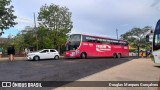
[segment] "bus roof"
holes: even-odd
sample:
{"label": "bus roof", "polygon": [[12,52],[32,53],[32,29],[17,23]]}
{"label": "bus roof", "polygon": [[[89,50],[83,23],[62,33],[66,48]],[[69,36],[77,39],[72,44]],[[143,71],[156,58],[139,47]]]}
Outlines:
{"label": "bus roof", "polygon": [[[90,36],[98,38],[103,38],[113,40],[123,41],[127,42],[129,41],[125,40],[114,39],[107,37],[97,36],[84,34],[80,34],[78,35]],[[72,35],[74,35],[73,33]]]}

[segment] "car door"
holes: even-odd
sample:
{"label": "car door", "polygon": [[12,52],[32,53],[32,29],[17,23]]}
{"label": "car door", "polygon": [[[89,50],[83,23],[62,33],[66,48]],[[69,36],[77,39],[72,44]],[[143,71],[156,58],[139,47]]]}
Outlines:
{"label": "car door", "polygon": [[44,59],[49,58],[49,50],[45,49],[45,50],[40,51],[39,55],[40,57],[40,59]]}
{"label": "car door", "polygon": [[57,56],[57,52],[53,49],[50,49],[50,53],[49,56],[50,58],[54,58],[55,56],[56,54]]}

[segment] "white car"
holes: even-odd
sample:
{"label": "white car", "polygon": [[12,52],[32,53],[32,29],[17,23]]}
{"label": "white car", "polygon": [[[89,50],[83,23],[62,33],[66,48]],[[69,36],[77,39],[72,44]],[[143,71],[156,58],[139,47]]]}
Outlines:
{"label": "white car", "polygon": [[57,59],[55,60],[59,59],[59,55],[60,56],[57,50],[53,49],[44,49],[34,52],[32,52],[27,54],[27,59],[30,60],[34,60],[47,59]]}

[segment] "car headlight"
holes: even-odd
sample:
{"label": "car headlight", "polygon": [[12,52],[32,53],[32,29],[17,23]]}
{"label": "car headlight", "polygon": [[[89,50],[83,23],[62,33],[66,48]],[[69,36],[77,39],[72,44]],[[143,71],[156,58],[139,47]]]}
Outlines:
{"label": "car headlight", "polygon": [[30,54],[27,56],[34,56],[36,54]]}

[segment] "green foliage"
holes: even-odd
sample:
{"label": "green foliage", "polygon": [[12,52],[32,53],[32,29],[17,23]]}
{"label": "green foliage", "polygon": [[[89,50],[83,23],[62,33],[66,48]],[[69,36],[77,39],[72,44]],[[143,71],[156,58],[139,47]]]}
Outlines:
{"label": "green foliage", "polygon": [[35,48],[35,50],[37,45],[38,47],[38,49],[51,48],[62,49],[60,50],[64,49],[64,45],[67,39],[67,32],[68,34],[71,30],[73,26],[72,27],[71,17],[71,13],[67,7],[61,7],[57,5],[52,4],[49,6],[46,5],[46,4],[40,8],[40,10],[39,14],[38,19],[41,23],[39,23],[39,27],[37,28],[26,27],[24,31],[26,31],[28,32],[20,35],[18,35],[12,40],[12,44],[13,44],[17,47],[29,47],[31,46]]}
{"label": "green foliage", "polygon": [[34,46],[35,42],[35,38],[33,33],[31,32],[27,32],[29,33],[24,34],[24,42],[26,47]]}
{"label": "green foliage", "polygon": [[[37,33],[38,37],[37,35],[38,41],[38,43],[39,49],[48,48],[57,48],[57,46],[59,46],[63,45],[66,41],[67,36],[64,34],[58,34],[60,35],[55,38],[55,36],[54,36],[56,32],[51,31],[42,26],[38,28]],[[53,39],[56,41],[58,42],[53,42]]]}
{"label": "green foliage", "polygon": [[146,33],[151,30],[152,30],[152,27],[147,26],[145,27],[141,29],[142,28],[137,28],[135,27],[133,28],[129,31],[124,34],[121,35],[121,39],[126,40],[128,41],[130,46],[134,48],[137,48],[139,52],[139,49],[150,49],[151,47],[151,43],[147,43],[146,40]]}
{"label": "green foliage", "polygon": [[14,45],[16,52],[20,52],[23,48],[25,45],[24,40],[24,36],[20,34],[19,34],[12,39],[11,40],[10,45]]}
{"label": "green foliage", "polygon": [[48,41],[47,43],[53,44],[49,47],[58,48],[56,47],[60,46],[65,43],[67,36],[66,34],[70,32],[73,26],[72,27],[71,17],[71,13],[67,7],[61,7],[58,5],[52,4],[48,6],[46,4],[40,8],[39,17],[38,15],[38,19],[41,23],[39,24],[44,27],[42,28],[47,31],[48,34],[46,35],[49,37],[45,38],[42,39],[46,39]]}
{"label": "green foliage", "polygon": [[50,31],[45,28],[46,27],[41,26],[41,28],[40,26],[37,32],[38,43],[39,49],[48,48],[54,48],[54,45],[52,41],[51,37],[50,33],[51,35]]}
{"label": "green foliage", "polygon": [[10,7],[10,4],[11,0],[0,0],[0,30],[1,28],[0,36],[4,33],[3,30],[8,29],[10,28],[8,27],[12,27],[17,24],[14,20],[15,18],[16,20],[16,16],[13,15],[14,10],[12,9],[15,8],[11,5]]}

